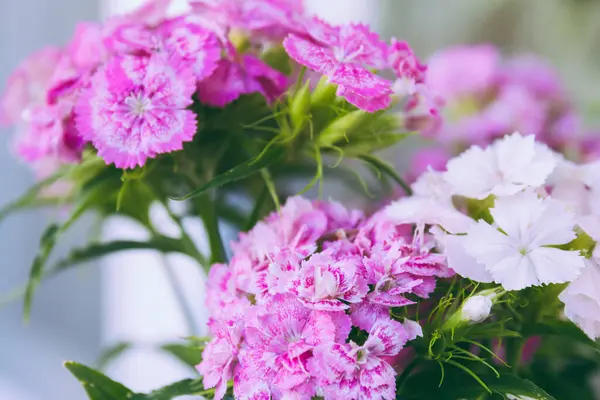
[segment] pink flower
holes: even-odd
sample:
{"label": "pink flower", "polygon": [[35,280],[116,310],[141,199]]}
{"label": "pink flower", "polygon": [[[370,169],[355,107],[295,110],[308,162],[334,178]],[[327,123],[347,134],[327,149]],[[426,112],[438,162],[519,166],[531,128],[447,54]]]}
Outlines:
{"label": "pink flower", "polygon": [[367,26],[359,24],[353,24],[336,27],[330,27],[317,20],[313,20],[314,27],[310,29],[311,37],[307,38],[294,34],[289,35],[284,41],[284,46],[289,56],[299,63],[328,77],[330,81],[338,85],[338,95],[344,97],[351,103],[361,109],[371,112],[387,108],[391,102],[391,82],[376,75],[369,70],[373,68],[385,68],[387,64],[386,56],[387,46]]}
{"label": "pink flower", "polygon": [[121,54],[132,54],[136,55],[143,54],[150,55],[155,52],[164,53],[168,55],[176,55],[193,70],[197,80],[200,81],[208,77],[214,72],[221,57],[221,46],[216,35],[197,24],[188,21],[183,17],[166,20],[159,26],[150,26],[138,23],[125,23],[116,27],[112,33],[105,40],[108,47],[114,52]]}
{"label": "pink flower", "polygon": [[395,94],[408,95],[413,95],[417,91],[418,85],[425,83],[425,74],[428,68],[420,62],[406,41],[398,41],[394,37],[388,51],[388,60],[389,66],[393,69],[397,76],[397,80],[394,84]]}
{"label": "pink flower", "polygon": [[63,50],[55,47],[47,47],[31,55],[21,63],[8,79],[7,86],[0,102],[0,122],[7,124],[18,124],[23,122],[23,117],[27,116],[27,112],[45,103],[47,92],[52,78],[56,70],[56,66],[63,55]]}
{"label": "pink flower", "polygon": [[369,289],[362,273],[362,264],[359,256],[351,254],[338,255],[336,247],[330,247],[321,253],[313,254],[308,260],[303,261],[298,280],[294,285],[294,289],[301,303],[310,308],[329,311],[341,311],[349,308],[348,303],[359,303],[364,297]]}
{"label": "pink flower", "polygon": [[258,275],[257,285],[260,299],[268,298],[276,294],[283,294],[290,293],[293,287],[293,283],[297,280],[300,269],[300,264],[302,259],[302,255],[287,248],[284,248],[274,254],[268,264],[267,269],[261,271]]}
{"label": "pink flower", "polygon": [[397,243],[387,247],[376,248],[371,255],[363,260],[366,271],[367,283],[375,285],[375,290],[368,295],[369,301],[377,304],[394,307],[403,306],[414,303],[403,295],[411,293],[426,299],[435,288],[435,281],[434,276],[439,275],[443,276],[446,272],[444,257],[440,255],[417,251],[412,245]]}
{"label": "pink flower", "polygon": [[431,170],[438,171],[445,171],[447,162],[452,156],[446,147],[435,147],[429,148],[421,149],[414,153],[411,159],[411,163],[409,175],[409,180],[413,182],[419,177],[427,171]]}
{"label": "pink flower", "polygon": [[346,344],[332,343],[323,344],[315,349],[313,358],[308,361],[308,369],[315,378],[327,399],[340,400],[394,399],[396,390],[395,381],[396,372],[383,358],[397,355],[407,341],[415,338],[401,323],[389,319],[379,320],[370,330],[368,339],[363,346],[359,346],[352,342]]}
{"label": "pink flower", "polygon": [[202,362],[196,367],[198,371],[203,377],[203,382],[205,389],[216,387],[214,399],[219,400],[223,398],[227,387],[227,382],[233,378],[243,334],[243,323],[239,316],[234,316],[233,318],[225,320],[210,319],[208,325],[210,332],[215,336],[206,346],[202,354]]}
{"label": "pink flower", "polygon": [[351,305],[350,310],[350,317],[353,325],[354,325],[365,331],[369,331],[378,320],[390,318],[390,312],[388,307],[373,303],[369,301],[365,301],[360,303]]}
{"label": "pink flower", "polygon": [[18,154],[25,160],[29,162],[36,162],[47,158],[54,159],[62,163],[71,163],[79,161],[84,144],[76,129],[71,111],[73,106],[64,102],[56,105],[42,106],[34,108],[28,112],[26,123],[18,131],[15,141],[15,148]]}
{"label": "pink flower", "polygon": [[336,336],[336,328],[330,316],[324,312],[311,310],[304,307],[291,295],[276,295],[265,305],[255,309],[254,314],[247,319],[244,348],[240,356],[241,369],[239,386],[253,385],[259,382],[266,382],[270,387],[272,391],[284,392],[291,391],[306,384],[312,378],[306,369],[306,363],[315,347],[321,344],[333,342]]}
{"label": "pink flower", "polygon": [[300,197],[291,197],[278,212],[273,212],[263,221],[258,222],[253,229],[246,233],[241,233],[238,243],[232,243],[234,254],[245,254],[253,263],[253,269],[262,270],[268,266],[269,257],[281,249],[287,248],[305,257],[313,253],[317,248],[317,240],[327,233],[329,228],[334,228],[328,219],[327,214],[319,209],[311,202]]}
{"label": "pink flower", "polygon": [[250,302],[238,286],[237,278],[235,269],[223,264],[216,264],[211,267],[206,284],[206,305],[211,316],[216,317],[223,317],[230,316],[232,312],[239,312],[246,309],[250,306]]}
{"label": "pink flower", "polygon": [[198,85],[198,97],[203,103],[217,107],[223,107],[237,99],[242,95],[256,93],[261,93],[269,104],[280,97],[287,88],[288,80],[285,75],[275,70],[253,55],[246,54],[233,61],[226,59],[220,60],[213,74]]}
{"label": "pink flower", "polygon": [[113,163],[119,168],[131,168],[144,165],[147,159],[160,154],[182,149],[184,142],[191,141],[196,132],[196,121],[194,112],[185,109],[192,103],[192,95],[195,89],[195,81],[193,73],[180,58],[173,56],[168,58],[161,54],[154,54],[150,57],[138,56],[118,56],[113,58],[93,76],[91,86],[81,97],[77,106],[77,126],[83,138],[92,142],[97,149],[99,154],[108,164]]}
{"label": "pink flower", "polygon": [[468,95],[485,92],[497,81],[500,64],[500,55],[498,50],[492,45],[483,44],[481,45],[451,47],[437,53],[428,61],[427,80],[428,86],[436,93],[449,101]]}
{"label": "pink flower", "polygon": [[268,38],[280,40],[289,32],[297,30],[296,18],[303,12],[302,1],[298,0],[191,0],[190,4],[205,26],[209,26],[217,32],[225,41],[227,34],[231,28],[238,28],[249,32],[251,38],[258,36],[264,36]]}

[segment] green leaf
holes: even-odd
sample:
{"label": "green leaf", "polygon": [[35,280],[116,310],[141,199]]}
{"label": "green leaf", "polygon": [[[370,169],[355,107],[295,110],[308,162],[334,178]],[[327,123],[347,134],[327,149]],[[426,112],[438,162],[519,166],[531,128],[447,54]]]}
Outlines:
{"label": "green leaf", "polygon": [[53,224],[48,227],[42,236],[40,243],[40,250],[34,260],[30,269],[29,278],[25,292],[24,303],[24,319],[29,320],[34,293],[41,280],[44,266],[54,247],[59,236],[63,233],[88,210],[96,205],[103,203],[106,197],[107,191],[114,185],[110,180],[104,179],[98,181],[94,184],[89,186],[86,190],[82,191],[79,201],[73,208],[69,217],[61,224]]}
{"label": "green leaf", "polygon": [[134,393],[129,389],[120,383],[116,382],[99,372],[84,365],[71,361],[67,361],[64,365],[82,384],[88,395],[91,400],[119,400],[130,399],[134,397]]}
{"label": "green leaf", "polygon": [[212,390],[205,391],[203,384],[202,379],[198,378],[199,379],[188,379],[180,381],[154,391],[149,394],[139,394],[131,398],[133,400],[169,400],[179,396],[188,395],[201,395],[211,391]]}
{"label": "green leaf", "polygon": [[101,354],[96,363],[96,368],[101,371],[105,369],[109,364],[125,352],[133,347],[132,343],[128,342],[119,342],[105,349]]}
{"label": "green leaf", "polygon": [[171,197],[171,199],[180,201],[185,200],[202,195],[209,190],[217,188],[229,183],[234,182],[246,178],[275,163],[282,159],[284,155],[284,149],[279,147],[272,147],[259,157],[245,162],[214,178],[204,185],[185,195],[180,197]]}
{"label": "green leaf", "polygon": [[368,154],[358,156],[358,158],[364,161],[391,178],[401,186],[407,195],[412,195],[412,190],[408,184],[399,176],[395,170],[391,165],[375,156]]}
{"label": "green leaf", "polygon": [[30,315],[34,292],[41,280],[44,265],[56,243],[57,237],[60,231],[60,225],[52,224],[46,228],[40,241],[40,250],[34,260],[30,269],[29,277],[24,296],[24,316],[25,320],[28,320]]}
{"label": "green leaf", "polygon": [[0,209],[0,222],[12,213],[23,209],[30,208],[39,198],[41,192],[46,188],[57,182],[60,178],[64,176],[64,172],[62,170],[37,183],[28,190],[19,198]]}
{"label": "green leaf", "polygon": [[551,335],[563,338],[568,338],[572,340],[586,345],[591,347],[598,352],[600,352],[600,345],[590,338],[574,324],[570,321],[552,320],[547,320],[538,323],[530,324],[526,324],[523,329],[523,335],[526,336]]}
{"label": "green leaf", "polygon": [[195,370],[195,366],[199,364],[202,360],[202,352],[205,347],[195,344],[190,344],[172,343],[161,346],[161,349],[169,353],[181,361],[185,364],[191,367]]}
{"label": "green leaf", "polygon": [[[429,399],[444,400],[477,399],[490,393],[469,373],[462,369],[449,365],[444,368],[444,377],[439,386],[431,382],[439,382],[442,373],[438,365],[430,361],[419,366],[419,372],[413,374],[400,386],[401,392],[396,395],[404,400],[416,400]],[[463,366],[477,376],[486,386],[493,393],[505,396],[509,394],[517,396],[525,396],[537,400],[557,400],[530,381],[513,375],[509,370],[499,369],[500,377],[496,377],[494,373],[482,365],[475,362],[461,362]]]}
{"label": "green leaf", "polygon": [[48,274],[52,275],[79,264],[93,260],[117,252],[131,250],[155,250],[164,253],[170,253],[177,252],[186,254],[186,250],[180,239],[176,239],[163,236],[155,236],[147,241],[133,241],[123,240],[104,243],[94,243],[82,248],[73,250],[66,258],[60,261],[48,270]]}

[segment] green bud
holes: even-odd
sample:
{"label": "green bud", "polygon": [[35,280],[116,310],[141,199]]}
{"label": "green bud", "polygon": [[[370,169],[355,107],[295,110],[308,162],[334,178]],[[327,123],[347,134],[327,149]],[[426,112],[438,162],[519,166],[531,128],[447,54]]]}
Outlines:
{"label": "green bud", "polygon": [[326,76],[323,76],[313,91],[311,98],[311,103],[313,107],[324,107],[333,104],[336,97],[337,86],[333,84],[328,83]]}
{"label": "green bud", "polygon": [[317,144],[321,147],[325,147],[330,146],[348,136],[356,129],[367,119],[373,115],[367,112],[360,110],[356,110],[336,119],[332,122],[322,131],[317,140]]}
{"label": "green bud", "polygon": [[310,111],[311,103],[309,81],[307,81],[294,95],[290,102],[290,118],[295,131],[299,131],[305,127],[310,117]]}

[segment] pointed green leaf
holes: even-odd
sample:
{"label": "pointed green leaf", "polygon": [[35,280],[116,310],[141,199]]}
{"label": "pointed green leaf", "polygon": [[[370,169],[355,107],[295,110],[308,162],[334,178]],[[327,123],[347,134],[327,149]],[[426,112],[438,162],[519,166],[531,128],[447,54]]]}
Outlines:
{"label": "pointed green leaf", "polygon": [[202,195],[209,190],[220,187],[226,184],[246,178],[275,163],[282,159],[284,155],[284,149],[279,147],[272,147],[256,159],[249,160],[216,177],[201,187],[181,197],[170,197],[174,200],[180,201],[185,200]]}
{"label": "pointed green leaf", "polygon": [[117,252],[131,250],[155,250],[164,253],[172,253],[177,252],[186,254],[186,250],[180,239],[176,239],[163,236],[155,236],[145,242],[139,241],[130,241],[126,240],[103,243],[94,243],[82,248],[73,250],[67,257],[56,264],[48,270],[48,274],[52,275],[79,264],[93,260]]}
{"label": "pointed green leaf", "polygon": [[81,193],[81,197],[77,203],[73,208],[67,220],[61,224],[53,224],[48,227],[42,236],[40,243],[40,249],[33,262],[31,267],[24,300],[24,317],[27,321],[30,315],[34,292],[41,280],[44,266],[47,260],[55,246],[58,237],[63,233],[87,211],[91,208],[105,201],[106,195],[112,184],[109,180],[102,180]]}
{"label": "pointed green leaf", "polygon": [[398,174],[395,170],[391,165],[375,156],[368,154],[358,156],[358,158],[370,164],[378,170],[387,175],[400,185],[406,193],[408,195],[412,195],[412,190],[408,184]]}
{"label": "pointed green leaf", "polygon": [[195,370],[195,366],[197,366],[202,360],[202,352],[205,347],[197,344],[189,344],[174,343],[161,346],[161,349],[169,353],[181,361],[185,364],[191,367]]}
{"label": "pointed green leaf", "polygon": [[128,342],[119,342],[103,350],[96,363],[96,368],[101,371],[105,369],[109,364],[125,352],[133,347],[132,343]]}
{"label": "pointed green leaf", "polygon": [[29,277],[24,296],[24,316],[27,321],[30,315],[32,302],[34,293],[41,280],[44,265],[51,252],[55,245],[57,237],[60,231],[59,225],[53,224],[48,226],[42,236],[40,243],[40,250],[34,260],[30,269]]}
{"label": "pointed green leaf", "polygon": [[14,212],[31,207],[39,198],[41,192],[56,182],[65,175],[62,170],[37,183],[24,193],[21,197],[10,203],[0,209],[0,222],[9,215]]}
{"label": "pointed green leaf", "polygon": [[568,338],[574,341],[590,346],[598,352],[600,352],[600,345],[590,338],[580,329],[576,325],[569,321],[551,320],[548,320],[537,323],[531,324],[526,324],[523,329],[523,336],[530,336],[547,335],[558,336],[564,338]]}
{"label": "pointed green leaf", "polygon": [[83,385],[91,400],[123,400],[133,398],[134,394],[132,391],[120,383],[116,382],[99,372],[84,365],[71,361],[67,361],[64,365]]}
{"label": "pointed green leaf", "polygon": [[177,382],[147,394],[139,394],[133,397],[132,400],[170,400],[179,396],[190,395],[201,395],[214,390],[205,390],[203,384],[202,379],[198,379],[188,379]]}

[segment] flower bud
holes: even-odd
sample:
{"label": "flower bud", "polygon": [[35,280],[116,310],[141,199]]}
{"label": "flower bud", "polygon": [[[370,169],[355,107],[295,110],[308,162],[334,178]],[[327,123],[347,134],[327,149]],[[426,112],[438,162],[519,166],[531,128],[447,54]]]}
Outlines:
{"label": "flower bud", "polygon": [[313,107],[323,107],[331,105],[334,101],[336,97],[337,85],[329,83],[327,77],[323,76],[318,83],[313,92],[311,96],[311,103]]}
{"label": "flower bud", "polygon": [[472,324],[480,323],[489,317],[491,308],[493,304],[491,299],[487,296],[481,295],[477,295],[470,297],[464,302],[462,306],[461,311],[462,320]]}
{"label": "flower bud", "polygon": [[295,131],[301,130],[308,122],[311,104],[310,101],[310,92],[309,81],[307,81],[294,95],[290,102],[290,118]]}
{"label": "flower bud", "polygon": [[355,110],[335,120],[324,129],[319,136],[317,142],[319,146],[324,147],[330,146],[342,139],[346,137],[363,122],[372,115],[362,110]]}

